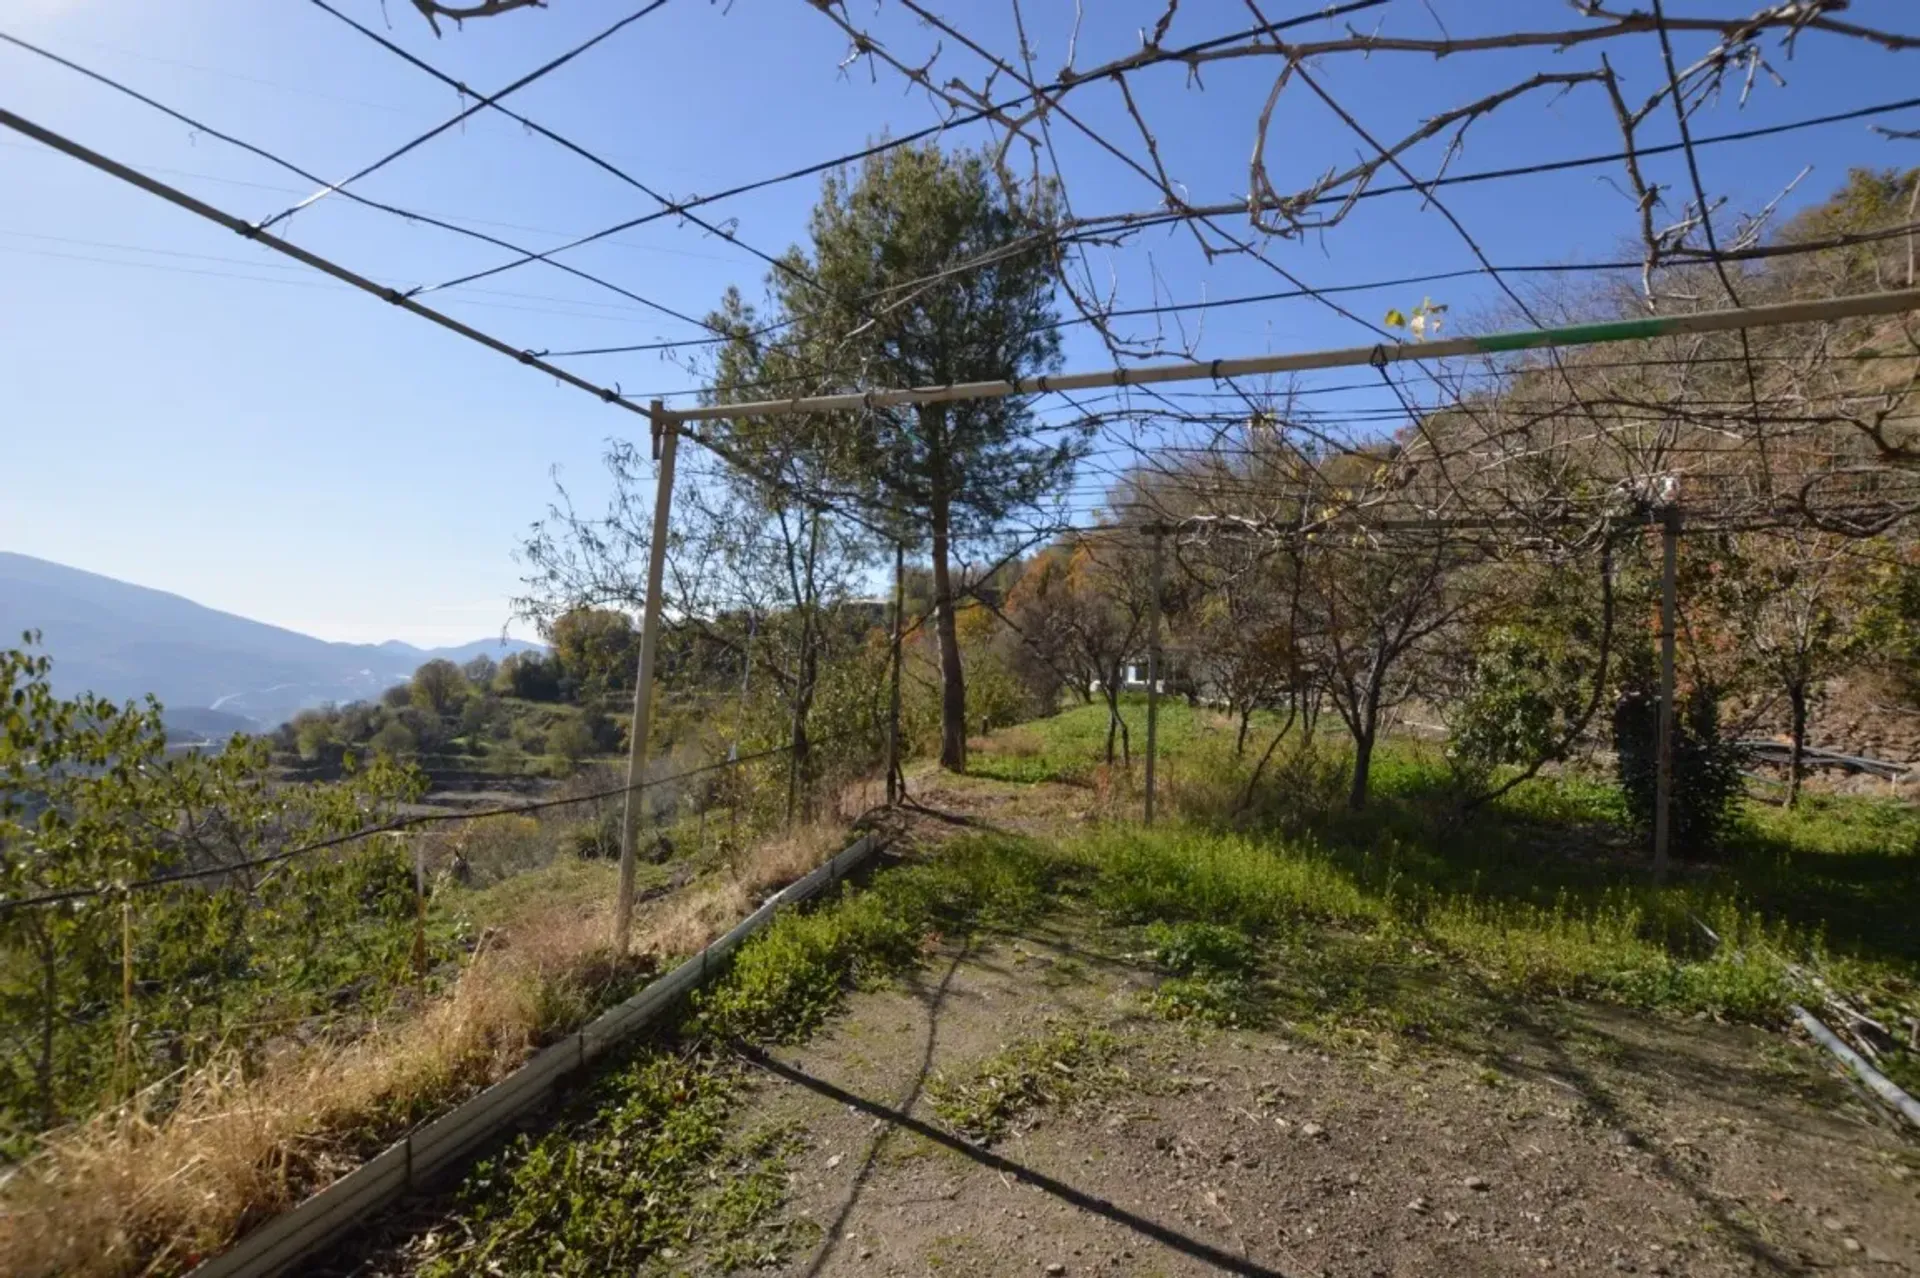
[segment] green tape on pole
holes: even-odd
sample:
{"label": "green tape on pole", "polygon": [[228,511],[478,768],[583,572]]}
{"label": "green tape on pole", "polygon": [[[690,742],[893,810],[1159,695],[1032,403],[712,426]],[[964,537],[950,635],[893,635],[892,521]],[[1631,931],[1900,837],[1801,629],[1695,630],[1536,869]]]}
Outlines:
{"label": "green tape on pole", "polygon": [[1671,330],[1668,317],[1649,317],[1633,320],[1605,322],[1491,335],[1478,339],[1477,345],[1483,353],[1492,353],[1557,345],[1582,345],[1643,339],[1660,336]]}

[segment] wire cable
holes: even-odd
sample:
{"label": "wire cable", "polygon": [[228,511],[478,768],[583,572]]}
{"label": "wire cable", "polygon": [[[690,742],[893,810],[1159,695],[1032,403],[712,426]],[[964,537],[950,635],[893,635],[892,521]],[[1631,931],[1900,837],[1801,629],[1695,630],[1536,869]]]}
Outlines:
{"label": "wire cable", "polygon": [[[208,879],[274,865],[369,838],[438,823],[480,820],[534,813],[629,794],[781,755],[794,748],[790,743],[751,754],[721,760],[666,776],[578,795],[464,812],[415,813],[250,859],[153,876],[107,887],[77,888],[13,899],[0,899],[0,916],[20,910],[107,896],[116,897],[145,890]],[[850,731],[812,739],[810,744],[825,744],[861,734]]]}
{"label": "wire cable", "polygon": [[257,229],[268,230],[283,220],[375,172],[490,106],[536,82],[627,27],[663,7],[667,0],[653,0],[649,4],[619,20],[582,43],[543,64],[491,95],[474,95],[463,85],[455,84],[463,96],[476,96],[477,102],[439,125],[416,137],[340,181],[328,184],[299,202],[259,223]]}

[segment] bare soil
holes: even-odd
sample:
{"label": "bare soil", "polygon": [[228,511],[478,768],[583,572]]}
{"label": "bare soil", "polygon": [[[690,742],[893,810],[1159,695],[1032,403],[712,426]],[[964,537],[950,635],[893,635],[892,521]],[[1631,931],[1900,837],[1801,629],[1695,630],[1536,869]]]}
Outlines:
{"label": "bare soil", "polygon": [[[805,1133],[786,1209],[814,1245],[778,1271],[790,1274],[1265,1274],[1345,1276],[1467,1274],[1920,1274],[1920,1150],[1837,1076],[1816,1049],[1758,1029],[1665,1020],[1580,1004],[1513,1004],[1488,1012],[1478,1034],[1443,1042],[1338,1033],[1277,1021],[1258,1030],[1167,1023],[1147,1006],[1156,971],[1091,919],[1055,916],[1028,930],[942,939],[931,961],[906,984],[855,994],[845,1015],[807,1044],[762,1057],[741,1128],[790,1123]],[[1040,1104],[988,1148],[959,1136],[934,1112],[927,1086],[937,1076],[967,1077],[1003,1047],[1066,1026],[1105,1026],[1120,1043],[1111,1078],[1069,1103]],[[978,823],[1042,834],[1083,815],[1088,791],[959,780],[916,790],[923,842]]]}

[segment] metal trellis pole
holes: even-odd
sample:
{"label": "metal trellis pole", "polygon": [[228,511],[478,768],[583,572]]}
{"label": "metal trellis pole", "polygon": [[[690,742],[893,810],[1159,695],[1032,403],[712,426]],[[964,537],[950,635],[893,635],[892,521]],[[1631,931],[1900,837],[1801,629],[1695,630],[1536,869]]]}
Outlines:
{"label": "metal trellis pole", "polygon": [[[693,406],[675,415],[681,423],[778,414],[860,411],[893,406],[1193,380],[1206,380],[1407,361],[1426,362],[1465,355],[1496,354],[1546,347],[1565,347],[1899,313],[1920,309],[1920,289],[1909,288],[1854,296],[1498,333],[1417,343],[1398,343],[1247,358],[1117,368],[1091,372],[909,388],[889,388],[773,400]],[[1,107],[0,126],[36,141],[210,221],[629,412],[648,412],[613,388],[596,385],[538,356],[429,308],[396,289],[361,275]],[[719,441],[701,441],[718,456],[733,458]]]}
{"label": "metal trellis pole", "polygon": [[1653,873],[1656,882],[1664,882],[1669,868],[1675,703],[1676,577],[1678,537],[1681,523],[1679,507],[1671,504],[1661,509],[1662,562],[1660,616],[1660,698],[1658,719],[1657,764],[1654,824]]}
{"label": "metal trellis pole", "polygon": [[613,938],[615,953],[624,956],[629,949],[635,892],[638,830],[646,799],[640,787],[645,777],[656,650],[660,626],[664,572],[678,430],[678,423],[659,400],[653,400],[650,408],[658,470],[635,697],[630,736],[629,762],[621,836],[620,872]]}
{"label": "metal trellis pole", "polygon": [[1157,726],[1160,678],[1162,674],[1160,597],[1162,576],[1163,531],[1157,524],[1151,531],[1152,545],[1149,606],[1150,622],[1148,662],[1148,704],[1146,737],[1144,823],[1150,825],[1154,823],[1156,802]]}
{"label": "metal trellis pole", "polygon": [[901,771],[900,756],[901,676],[903,636],[904,594],[904,543],[896,543],[895,582],[891,639],[890,705],[887,750],[887,804],[891,807],[905,800],[904,776]]}

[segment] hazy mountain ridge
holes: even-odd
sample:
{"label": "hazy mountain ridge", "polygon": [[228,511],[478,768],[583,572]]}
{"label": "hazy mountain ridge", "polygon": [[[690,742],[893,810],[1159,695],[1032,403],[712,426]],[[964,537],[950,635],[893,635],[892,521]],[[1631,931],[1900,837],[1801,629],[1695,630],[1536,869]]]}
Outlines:
{"label": "hazy mountain ridge", "polygon": [[17,553],[0,552],[0,633],[10,647],[24,630],[40,630],[45,651],[53,658],[52,684],[65,696],[84,690],[119,699],[155,694],[170,711],[213,710],[268,728],[309,705],[369,698],[409,676],[422,663],[440,656],[461,663],[483,654],[496,658],[541,646],[518,640],[485,639],[445,648],[421,648],[394,640],[378,644],[335,643],[200,605],[180,596]]}

